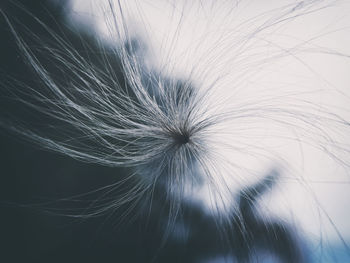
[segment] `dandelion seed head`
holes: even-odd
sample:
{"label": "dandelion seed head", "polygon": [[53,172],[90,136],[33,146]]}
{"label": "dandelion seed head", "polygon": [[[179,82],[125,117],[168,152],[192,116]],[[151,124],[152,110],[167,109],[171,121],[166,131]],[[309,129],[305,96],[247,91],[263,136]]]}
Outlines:
{"label": "dandelion seed head", "polygon": [[[350,164],[348,139],[349,131],[348,115],[342,113],[326,103],[324,98],[332,97],[335,102],[340,97],[347,102],[344,96],[316,74],[309,65],[311,60],[303,55],[315,53],[343,58],[348,55],[318,45],[318,35],[310,37],[295,25],[300,17],[316,14],[336,1],[287,1],[276,9],[262,11],[258,8],[249,14],[243,1],[226,1],[221,5],[208,1],[175,5],[173,1],[164,1],[161,6],[152,6],[149,1],[103,1],[101,16],[94,24],[102,53],[98,67],[49,29],[42,25],[56,44],[43,45],[43,55],[64,74],[56,76],[46,69],[30,48],[17,35],[17,41],[22,53],[46,88],[46,93],[28,87],[27,92],[40,103],[31,107],[64,123],[69,129],[55,129],[51,132],[21,129],[20,133],[49,149],[83,161],[114,167],[127,167],[138,177],[137,191],[129,193],[134,201],[139,194],[150,196],[157,183],[163,185],[173,203],[194,202],[201,205],[207,211],[230,217],[234,208],[235,195],[251,185],[262,180],[267,170],[277,167],[285,172],[283,179],[304,183],[304,153],[314,156],[316,151],[346,170]],[[162,22],[154,21],[160,15]]]}

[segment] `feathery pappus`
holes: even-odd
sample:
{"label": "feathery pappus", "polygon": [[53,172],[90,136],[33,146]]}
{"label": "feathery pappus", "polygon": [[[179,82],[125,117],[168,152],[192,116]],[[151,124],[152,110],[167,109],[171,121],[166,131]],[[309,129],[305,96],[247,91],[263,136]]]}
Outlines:
{"label": "feathery pappus", "polygon": [[[346,1],[328,0],[286,1],[199,1],[85,1],[71,0],[59,8],[60,20],[49,12],[37,14],[22,3],[9,0],[0,10],[3,21],[26,71],[32,71],[30,81],[5,70],[1,82],[4,97],[15,99],[23,108],[6,110],[1,117],[1,126],[16,135],[43,148],[83,162],[123,170],[123,175],[115,183],[92,192],[99,195],[88,208],[63,211],[67,215],[80,218],[89,218],[114,214],[123,219],[151,221],[165,253],[158,256],[155,248],[153,261],[168,262],[167,253],[179,253],[184,257],[177,262],[204,262],[205,253],[195,247],[202,243],[229,262],[268,262],[308,262],[313,260],[296,232],[310,231],[321,241],[323,231],[347,248],[346,223],[340,229],[320,199],[330,196],[331,190],[318,189],[320,184],[347,185],[350,160],[349,92],[347,88],[350,83],[346,71],[349,66],[348,31],[350,6]],[[202,226],[216,233],[213,239],[197,233]],[[25,25],[19,17],[11,17],[12,10],[18,10],[29,22]],[[192,252],[181,254],[186,244]],[[59,1],[45,1],[57,8]],[[303,224],[300,229],[293,225],[294,220]],[[310,220],[318,223],[309,229]],[[172,242],[183,245],[174,249]],[[214,243],[222,239],[223,246]],[[318,233],[322,224],[327,226]],[[335,218],[342,213],[335,211]]]}

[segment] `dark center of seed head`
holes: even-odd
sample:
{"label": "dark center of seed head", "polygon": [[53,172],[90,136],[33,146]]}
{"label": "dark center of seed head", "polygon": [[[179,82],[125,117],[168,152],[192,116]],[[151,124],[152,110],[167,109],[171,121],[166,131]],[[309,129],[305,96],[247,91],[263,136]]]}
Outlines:
{"label": "dark center of seed head", "polygon": [[186,132],[182,131],[184,132],[175,133],[173,136],[174,139],[177,144],[186,144],[190,142],[190,134],[187,132]]}

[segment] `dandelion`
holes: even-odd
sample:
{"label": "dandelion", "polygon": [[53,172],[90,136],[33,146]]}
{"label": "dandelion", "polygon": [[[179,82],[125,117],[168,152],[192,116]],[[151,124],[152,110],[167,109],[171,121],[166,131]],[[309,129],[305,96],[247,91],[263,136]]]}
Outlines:
{"label": "dandelion", "polygon": [[[291,161],[286,149],[293,149],[301,155],[311,149],[347,171],[350,164],[348,139],[349,133],[348,109],[340,109],[324,101],[318,96],[330,96],[348,101],[343,91],[321,79],[303,56],[318,54],[347,60],[350,54],[316,44],[319,38],[337,31],[322,28],[321,32],[299,40],[289,31],[303,19],[330,10],[342,1],[292,1],[275,9],[251,14],[248,19],[238,19],[246,6],[244,1],[223,1],[222,5],[210,1],[193,3],[165,1],[159,5],[167,23],[163,26],[170,32],[163,33],[161,27],[152,32],[154,23],[147,14],[150,3],[114,1],[110,0],[101,7],[104,23],[98,28],[101,38],[92,43],[79,42],[80,50],[65,36],[61,35],[33,16],[49,40],[45,42],[29,29],[24,30],[38,47],[31,47],[18,32],[14,22],[4,11],[0,11],[7,23],[25,60],[39,78],[38,88],[22,83],[15,83],[20,89],[18,96],[29,108],[54,121],[51,128],[43,129],[24,127],[3,121],[2,125],[48,149],[82,161],[106,166],[127,168],[131,175],[125,180],[133,185],[126,193],[94,208],[87,216],[93,216],[118,209],[126,204],[132,207],[146,200],[151,204],[158,188],[164,189],[165,202],[169,202],[171,223],[175,224],[184,203],[196,203],[223,225],[242,220],[242,202],[237,201],[243,194],[253,199],[251,189],[257,192],[259,182],[267,183],[263,171],[270,167],[279,167],[287,175],[279,179],[295,180],[308,189],[308,179],[303,176],[295,161]],[[203,18],[207,27],[192,25],[194,14],[199,14],[199,22]],[[289,71],[294,67],[302,67],[309,75],[298,76],[298,71]],[[191,43],[183,46],[181,40],[192,34]],[[134,27],[130,20],[135,17],[139,19]],[[124,181],[120,181],[116,187],[123,187]],[[99,52],[91,55],[96,46]],[[141,34],[135,34],[137,26]],[[140,50],[147,45],[148,51]]]}

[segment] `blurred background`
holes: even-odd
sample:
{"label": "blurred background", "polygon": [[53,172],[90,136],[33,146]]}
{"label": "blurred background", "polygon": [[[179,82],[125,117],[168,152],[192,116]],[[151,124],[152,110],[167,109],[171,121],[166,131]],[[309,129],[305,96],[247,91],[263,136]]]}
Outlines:
{"label": "blurred background", "polygon": [[[248,253],[253,253],[244,243],[244,238],[236,237],[231,241],[237,248],[227,248],[220,243],[219,232],[211,218],[200,212],[200,207],[188,205],[184,209],[184,223],[176,228],[177,237],[173,236],[163,245],[165,215],[163,209],[155,209],[148,218],[135,216],[134,220],[118,220],[126,208],[96,217],[84,218],[65,215],[84,213],[92,202],[103,192],[95,190],[112,184],[126,176],[127,171],[80,162],[62,155],[47,151],[1,126],[0,135],[0,212],[0,262],[242,262],[249,259]],[[327,211],[327,215],[317,215],[318,209],[313,210],[305,204],[303,188],[287,180],[278,183],[278,191],[266,190],[258,194],[257,199],[264,195],[261,212],[264,216],[272,218],[270,226],[260,227],[265,221],[259,217],[251,222],[252,242],[257,248],[258,262],[349,262],[350,256],[345,243],[350,242],[350,229],[348,205],[350,191],[347,173],[310,152],[305,155],[313,156],[313,164],[308,166],[307,171],[320,179],[320,174],[338,173],[329,184],[327,175],[321,176],[322,182],[311,185],[313,189],[320,198],[320,205]],[[17,33],[33,48],[39,43],[30,36],[33,31],[44,42],[53,40],[33,18],[38,18],[60,36],[70,39],[72,45],[83,50],[87,44],[91,53],[81,53],[92,56],[98,47],[94,40],[95,34],[105,35],[107,30],[101,25],[99,13],[86,1],[43,0],[33,1],[13,1],[5,0],[0,2],[0,8],[9,19]],[[6,21],[1,14],[0,19],[0,108],[1,118],[13,119],[19,123],[23,120],[33,128],[53,131],[57,122],[30,110],[13,96],[11,89],[21,83],[40,89],[40,83],[24,60]],[[274,241],[266,248],[261,244],[266,236],[274,231],[289,240],[279,246]],[[61,73],[38,53],[39,58],[58,78]],[[338,75],[331,77],[345,88],[350,82],[343,74],[340,80]],[[162,64],[150,53],[147,58],[150,65],[154,66]],[[175,70],[179,76],[185,73],[185,66],[179,64]],[[298,159],[293,149],[284,158]],[[335,47],[341,49],[349,42],[349,38],[343,36],[344,44]],[[345,63],[336,72],[345,72],[349,65]],[[250,215],[251,209],[242,207],[243,214]],[[150,13],[156,25],[160,23],[155,14]],[[113,62],[116,68],[121,67],[117,57]],[[117,44],[106,38],[106,46]],[[184,44],[176,54],[187,47],[185,37]],[[140,29],[137,35],[147,39]],[[282,202],[281,195],[288,196]],[[88,195],[76,196],[93,191]],[[334,103],[342,106],[338,100]],[[98,59],[91,58],[98,64]],[[156,32],[164,30],[159,27]],[[124,81],[121,73],[119,79]]]}

